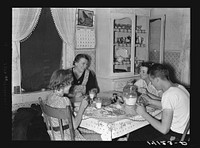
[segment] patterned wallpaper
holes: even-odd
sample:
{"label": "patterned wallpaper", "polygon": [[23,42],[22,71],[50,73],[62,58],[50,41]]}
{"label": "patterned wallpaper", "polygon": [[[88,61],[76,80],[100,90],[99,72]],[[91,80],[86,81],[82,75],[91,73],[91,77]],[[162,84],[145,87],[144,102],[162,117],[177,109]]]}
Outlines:
{"label": "patterned wallpaper", "polygon": [[159,59],[160,53],[159,51],[155,52],[151,52],[150,50],[149,55],[149,60],[153,62],[159,62],[159,61],[160,57]]}
{"label": "patterned wallpaper", "polygon": [[[180,51],[168,50],[169,51],[165,51],[164,56],[164,63],[171,65],[174,70],[175,74],[176,81],[177,79],[178,81],[182,79],[179,78],[181,78],[181,74],[179,68],[178,70],[180,55]],[[155,62],[159,61],[159,52],[150,52],[149,55],[149,59],[150,57],[151,61]]]}
{"label": "patterned wallpaper", "polygon": [[175,75],[177,80],[180,81],[181,79],[181,73],[178,67],[179,67],[180,52],[181,51],[166,51],[164,55],[164,62],[171,65],[174,69]]}

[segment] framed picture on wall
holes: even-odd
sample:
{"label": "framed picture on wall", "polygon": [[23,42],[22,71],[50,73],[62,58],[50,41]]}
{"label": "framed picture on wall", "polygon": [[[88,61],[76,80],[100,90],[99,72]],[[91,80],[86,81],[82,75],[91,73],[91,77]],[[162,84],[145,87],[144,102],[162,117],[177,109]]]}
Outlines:
{"label": "framed picture on wall", "polygon": [[86,10],[82,9],[78,9],[78,10],[77,25],[80,26],[90,27],[94,27],[94,11]]}

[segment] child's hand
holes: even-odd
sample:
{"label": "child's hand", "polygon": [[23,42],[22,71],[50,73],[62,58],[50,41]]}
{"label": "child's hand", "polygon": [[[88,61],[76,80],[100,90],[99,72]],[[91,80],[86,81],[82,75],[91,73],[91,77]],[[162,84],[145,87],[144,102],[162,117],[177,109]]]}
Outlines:
{"label": "child's hand", "polygon": [[82,100],[80,107],[80,108],[85,109],[88,105],[88,99],[86,95]]}

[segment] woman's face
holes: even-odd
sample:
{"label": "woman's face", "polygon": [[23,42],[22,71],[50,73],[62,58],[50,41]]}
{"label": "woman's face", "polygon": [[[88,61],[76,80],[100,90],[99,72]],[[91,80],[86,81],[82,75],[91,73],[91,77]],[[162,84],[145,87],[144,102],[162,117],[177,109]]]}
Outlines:
{"label": "woman's face", "polygon": [[148,78],[148,73],[147,75],[148,68],[143,66],[141,66],[140,69],[140,75],[141,79],[145,79]]}
{"label": "woman's face", "polygon": [[76,68],[79,72],[83,72],[88,66],[88,60],[84,58],[82,58],[77,62],[75,62],[75,66]]}

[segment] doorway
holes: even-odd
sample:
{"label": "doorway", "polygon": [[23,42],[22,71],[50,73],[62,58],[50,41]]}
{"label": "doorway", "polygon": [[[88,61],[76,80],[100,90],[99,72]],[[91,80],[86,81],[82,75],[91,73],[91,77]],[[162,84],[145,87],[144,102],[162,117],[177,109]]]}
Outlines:
{"label": "doorway", "polygon": [[149,20],[149,61],[157,63],[163,63],[164,59],[164,46],[165,28],[165,23],[166,15],[161,16],[151,17]]}

